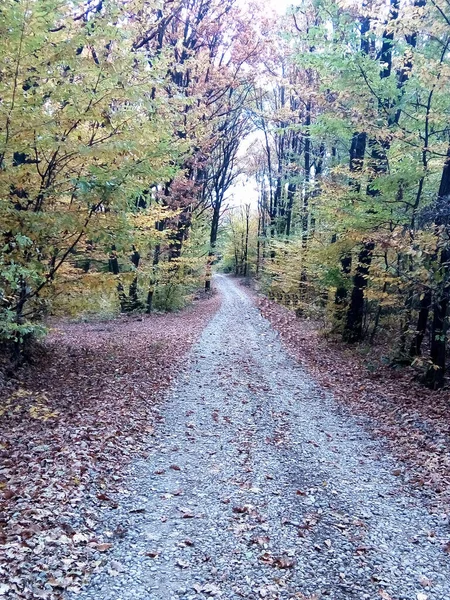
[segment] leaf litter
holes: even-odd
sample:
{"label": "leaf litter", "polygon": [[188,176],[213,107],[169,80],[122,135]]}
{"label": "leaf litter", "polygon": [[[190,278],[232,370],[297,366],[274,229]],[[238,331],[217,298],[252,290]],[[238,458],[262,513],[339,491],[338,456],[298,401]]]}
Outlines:
{"label": "leaf litter", "polygon": [[[280,600],[329,598],[370,600],[387,593],[393,598],[414,598],[425,591],[430,600],[448,596],[448,559],[440,546],[447,538],[446,523],[438,516],[429,515],[423,506],[421,494],[413,494],[392,471],[398,466],[379,442],[372,441],[349,411],[341,408],[307,376],[304,369],[284,352],[273,330],[229,279],[217,278],[224,297],[223,306],[204,331],[189,360],[190,368],[181,375],[165,405],[164,420],[157,435],[157,444],[146,460],[136,461],[131,468],[126,490],[117,497],[119,508],[106,514],[110,529],[114,529],[114,523],[126,521],[130,530],[125,540],[111,550],[111,556],[127,565],[126,573],[111,579],[105,571],[96,573],[81,595],[82,600],[108,600],[119,596],[124,600],[183,598],[187,600],[206,600],[205,584],[219,587],[218,597]],[[145,495],[147,513],[129,521],[129,510]],[[178,488],[183,490],[183,498],[162,499],[161,492],[169,495]],[[138,558],[154,548],[160,554],[145,561]],[[186,508],[199,518],[183,519],[180,508]],[[422,585],[419,574],[433,583],[430,590]],[[182,543],[186,538],[196,541],[192,548]],[[160,466],[165,468],[164,476],[154,475]],[[186,436],[186,423],[196,424]],[[180,465],[181,471],[169,469],[170,464]],[[255,391],[248,392],[250,381]]]}
{"label": "leaf litter", "polygon": [[[350,408],[353,413],[365,419],[370,434],[386,441],[389,450],[401,460],[407,468],[393,470],[393,476],[405,476],[408,483],[421,490],[427,497],[430,511],[450,513],[450,423],[448,416],[450,401],[450,390],[443,390],[435,392],[427,389],[417,381],[417,371],[413,368],[393,369],[384,360],[369,359],[357,348],[345,346],[321,335],[321,327],[319,323],[297,319],[293,312],[271,300],[245,288],[246,293],[253,297],[261,313],[278,332],[283,343],[323,388],[331,393],[337,401]],[[376,349],[376,354],[381,357],[386,349],[382,346]],[[317,447],[315,440],[308,440],[310,444]]]}
{"label": "leaf litter", "polygon": [[20,369],[13,379],[5,382],[0,391],[0,595],[6,598],[39,598],[53,600],[62,597],[64,590],[77,592],[90,573],[102,564],[103,558],[127,532],[119,529],[111,532],[103,531],[97,519],[101,505],[116,506],[112,496],[123,484],[124,467],[133,457],[145,455],[153,433],[161,420],[158,404],[182,364],[182,359],[220,304],[219,297],[212,296],[179,313],[138,317],[122,317],[109,322],[79,323],[55,322],[51,333],[33,357],[33,363]]}

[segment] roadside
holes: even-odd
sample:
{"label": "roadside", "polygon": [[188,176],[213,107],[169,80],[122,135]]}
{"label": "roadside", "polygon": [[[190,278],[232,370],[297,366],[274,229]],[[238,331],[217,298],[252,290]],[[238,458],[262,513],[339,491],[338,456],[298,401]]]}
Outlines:
{"label": "roadside", "polygon": [[435,392],[427,389],[416,380],[416,371],[407,368],[395,369],[384,363],[381,356],[368,356],[353,348],[334,341],[323,336],[317,323],[296,318],[293,312],[262,295],[245,288],[253,298],[261,313],[279,333],[283,343],[322,387],[330,392],[338,402],[351,409],[352,413],[366,419],[366,428],[374,437],[386,440],[389,449],[404,465],[398,472],[408,483],[422,491],[423,496],[427,497],[430,511],[450,514],[450,421],[448,417],[450,410],[450,390],[443,390]]}
{"label": "roadside", "polygon": [[450,561],[444,547],[449,543],[448,519],[427,513],[421,493],[411,489],[396,474],[399,464],[379,439],[371,439],[362,425],[366,422],[337,403],[283,347],[276,332],[232,278],[217,276],[216,285],[223,299],[221,307],[205,328],[165,402],[150,451],[145,459],[131,462],[123,488],[113,496],[116,508],[104,507],[103,528],[111,533],[109,550],[87,586],[77,595],[66,595],[72,600],[326,600],[443,600],[450,597]]}
{"label": "roadside", "polygon": [[149,437],[160,419],[159,405],[174,376],[179,372],[186,354],[220,304],[219,295],[213,295],[178,313],[125,317],[107,322],[83,323],[58,323],[49,335],[32,365],[21,369],[0,400],[0,597],[17,598],[60,598],[63,589],[76,590],[86,574],[97,566],[108,546],[108,538],[97,534],[99,510],[104,505],[115,506],[111,496],[123,486],[124,467],[133,458],[146,455]]}

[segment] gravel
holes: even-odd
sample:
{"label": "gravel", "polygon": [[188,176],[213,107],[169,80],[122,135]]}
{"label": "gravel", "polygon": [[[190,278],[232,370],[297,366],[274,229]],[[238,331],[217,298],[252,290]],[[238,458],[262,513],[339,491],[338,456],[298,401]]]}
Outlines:
{"label": "gravel", "polygon": [[403,467],[387,455],[382,443],[371,438],[365,424],[338,406],[284,350],[274,330],[253,305],[247,295],[225,276],[214,279],[223,299],[221,308],[205,329],[161,410],[161,422],[150,442],[148,459],[133,462],[127,477],[127,486],[116,499],[117,507],[104,510],[104,535],[113,545],[87,587],[74,597],[92,600],[148,600],[255,599],[410,600],[450,599],[450,557],[443,549],[450,539],[448,518],[427,513],[419,493],[409,490],[402,479]]}

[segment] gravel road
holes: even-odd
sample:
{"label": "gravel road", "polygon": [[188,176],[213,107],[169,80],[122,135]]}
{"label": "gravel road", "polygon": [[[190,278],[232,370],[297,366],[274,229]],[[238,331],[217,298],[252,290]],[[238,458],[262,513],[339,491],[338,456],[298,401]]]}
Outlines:
{"label": "gravel road", "polygon": [[381,444],[371,439],[362,423],[337,406],[284,350],[271,326],[263,319],[246,294],[229,279],[219,275],[214,279],[223,299],[221,308],[205,329],[161,410],[162,420],[152,440],[149,458],[132,463],[125,490],[117,499],[118,507],[105,511],[105,526],[113,546],[106,558],[106,565],[76,598],[95,600],[160,600],[222,598],[226,600],[250,599],[415,600],[450,600],[450,557],[442,548],[450,538],[448,519],[427,513],[418,494],[405,488],[401,474],[403,468],[386,455]]}

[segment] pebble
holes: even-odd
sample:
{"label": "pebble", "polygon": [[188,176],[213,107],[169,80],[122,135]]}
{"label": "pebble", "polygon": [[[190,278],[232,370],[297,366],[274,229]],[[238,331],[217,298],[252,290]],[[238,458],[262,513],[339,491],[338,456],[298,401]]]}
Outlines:
{"label": "pebble", "polygon": [[[396,472],[405,468],[387,454],[381,442],[369,436],[367,419],[356,418],[334,402],[284,350],[275,331],[252,304],[247,294],[228,278],[219,275],[215,279],[223,303],[195,345],[186,366],[160,409],[164,419],[149,440],[149,458],[133,462],[127,474],[127,489],[115,499],[119,508],[103,510],[104,529],[112,532],[125,527],[125,536],[110,539],[113,547],[103,558],[103,566],[79,594],[66,594],[67,600],[204,600],[208,598],[286,600],[327,597],[334,600],[377,600],[384,598],[415,600],[448,600],[450,596],[450,556],[441,549],[450,539],[447,520],[427,512],[420,493],[408,489]],[[189,507],[194,517],[184,518],[178,507]],[[158,550],[158,555],[150,559],[145,552]],[[232,507],[248,507],[236,513]],[[131,512],[145,506],[144,512]]]}

